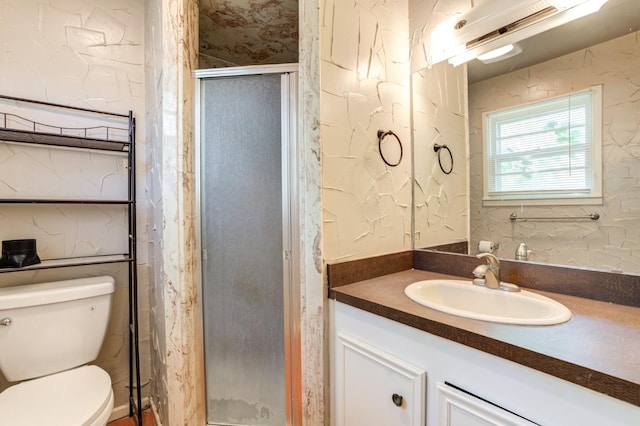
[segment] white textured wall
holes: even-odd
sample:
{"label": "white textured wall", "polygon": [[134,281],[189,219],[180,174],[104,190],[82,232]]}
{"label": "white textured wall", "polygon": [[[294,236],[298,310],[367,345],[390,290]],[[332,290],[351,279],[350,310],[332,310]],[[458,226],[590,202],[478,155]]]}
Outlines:
{"label": "white textured wall", "polygon": [[[633,33],[626,36],[546,62],[472,85],[469,95],[471,168],[471,248],[476,247],[479,239],[492,240],[501,244],[499,256],[512,258],[519,242],[525,241],[533,252],[531,260],[636,273],[640,272],[640,43],[640,33]],[[599,206],[504,207],[482,207],[482,112],[489,111],[580,90],[596,84],[603,84],[603,205]],[[600,221],[558,221],[550,222],[534,221],[511,223],[508,217],[514,210],[521,216],[550,216],[583,215],[596,211],[601,215]]]}
{"label": "white textured wall", "polygon": [[145,8],[145,79],[147,83],[146,98],[146,115],[145,119],[147,151],[145,160],[148,165],[148,181],[149,219],[150,223],[149,236],[150,284],[149,288],[151,349],[150,354],[150,368],[153,379],[150,384],[150,401],[161,419],[167,419],[167,378],[165,350],[167,346],[165,317],[164,296],[162,289],[162,271],[161,267],[163,246],[162,241],[163,218],[161,181],[162,175],[162,131],[163,127],[162,106],[162,71],[163,67],[162,42],[162,7],[153,7],[147,2]]}
{"label": "white textured wall", "polygon": [[[411,43],[411,62],[414,165],[414,248],[428,247],[469,240],[469,200],[467,132],[467,79],[465,66],[455,67],[445,63],[429,66],[428,45],[430,41],[430,30],[469,0],[459,0],[446,2],[434,0],[409,0]],[[439,166],[438,155],[434,150],[434,144],[447,145],[453,157],[453,171],[446,175]],[[441,151],[443,165],[448,172],[450,163],[448,152]]]}
{"label": "white textured wall", "polygon": [[[465,66],[455,68],[446,63],[441,63],[429,68],[425,68],[412,74],[414,146],[414,242],[416,248],[430,247],[469,240],[469,196],[467,150],[467,119],[466,102],[467,88]],[[435,144],[448,146],[450,153],[443,148],[438,152],[433,151]],[[449,174],[443,172],[452,170]]]}
{"label": "white textured wall", "polygon": [[[148,366],[148,315],[147,310],[148,264],[145,233],[146,225],[144,114],[143,31],[144,21],[142,0],[0,0],[0,94],[126,114],[131,108],[138,120],[137,134],[138,237],[141,337],[143,366]],[[121,159],[71,151],[14,146],[2,150],[3,171],[10,173],[2,179],[10,184],[1,186],[16,196],[91,196],[107,198],[121,194],[124,170]],[[85,215],[79,207],[21,207],[0,214],[3,225],[0,231],[0,239],[37,237],[42,258],[121,251],[126,247],[126,215],[117,208],[93,208],[91,214]],[[115,405],[125,407],[128,403],[128,376],[127,275],[124,263],[91,267],[67,268],[48,271],[1,274],[1,285],[19,284],[100,274],[113,275],[117,281],[112,316],[105,343],[97,361],[111,376],[116,397]],[[147,369],[143,367],[143,382],[150,378]],[[37,213],[34,222],[27,218],[35,209]],[[116,411],[123,416],[126,411]]]}
{"label": "white textured wall", "polygon": [[157,3],[147,2],[147,26],[146,73],[148,81],[147,102],[149,113],[146,118],[149,129],[150,197],[153,205],[150,250],[153,257],[151,288],[152,354],[151,358],[152,380],[150,397],[163,425],[204,424],[201,363],[202,349],[199,319],[195,218],[194,121],[194,79],[191,72],[197,68],[197,2],[191,0],[177,1],[164,0]]}
{"label": "white textured wall", "polygon": [[299,246],[300,254],[300,324],[301,366],[302,374],[300,378],[302,413],[302,426],[312,426],[326,424],[328,409],[325,398],[329,384],[326,380],[328,378],[327,341],[325,330],[326,321],[326,288],[323,281],[323,265],[321,191],[321,149],[320,130],[318,125],[320,110],[320,24],[319,13],[321,0],[299,0],[299,100],[298,167],[299,221],[301,241]]}
{"label": "white textured wall", "polygon": [[[378,2],[367,0],[324,0],[321,9],[321,78],[320,123],[322,146],[322,175],[323,243],[325,260],[354,259],[411,248],[411,149],[409,87],[409,57],[408,4],[405,0]],[[377,130],[394,131],[403,143],[404,157],[397,167],[386,166],[378,152]]]}

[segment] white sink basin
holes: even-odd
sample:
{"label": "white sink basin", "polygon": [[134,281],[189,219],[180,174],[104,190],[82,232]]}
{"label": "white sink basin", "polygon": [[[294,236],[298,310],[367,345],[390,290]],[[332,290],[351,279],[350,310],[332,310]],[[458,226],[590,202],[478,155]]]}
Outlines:
{"label": "white sink basin", "polygon": [[458,316],[487,321],[513,324],[534,325],[549,325],[562,323],[568,321],[572,315],[570,310],[560,303],[544,296],[524,290],[517,292],[511,292],[489,289],[474,285],[470,281],[456,280],[425,280],[413,283],[405,288],[405,294],[414,301],[427,307]]}

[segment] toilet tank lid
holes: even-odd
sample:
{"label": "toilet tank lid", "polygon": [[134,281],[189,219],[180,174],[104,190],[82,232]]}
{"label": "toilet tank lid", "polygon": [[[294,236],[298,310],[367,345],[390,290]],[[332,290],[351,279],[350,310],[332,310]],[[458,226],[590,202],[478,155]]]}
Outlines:
{"label": "toilet tank lid", "polygon": [[22,285],[0,288],[0,310],[20,308],[55,303],[92,297],[109,294],[114,292],[115,282],[113,278],[109,276],[100,276],[95,277]]}

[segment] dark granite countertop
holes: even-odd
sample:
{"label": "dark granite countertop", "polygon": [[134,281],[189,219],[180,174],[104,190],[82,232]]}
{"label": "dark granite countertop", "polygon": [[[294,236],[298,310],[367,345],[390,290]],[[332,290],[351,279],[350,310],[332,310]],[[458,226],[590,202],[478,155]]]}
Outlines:
{"label": "dark granite countertop", "polygon": [[523,365],[635,405],[640,407],[640,308],[531,289],[526,289],[560,301],[574,313],[572,319],[566,323],[549,326],[530,326],[501,324],[463,318],[433,310],[410,300],[404,293],[404,288],[409,284],[418,280],[445,278],[452,279],[464,279],[468,278],[421,270],[410,269],[332,288],[329,292],[330,297],[338,301],[447,339]]}

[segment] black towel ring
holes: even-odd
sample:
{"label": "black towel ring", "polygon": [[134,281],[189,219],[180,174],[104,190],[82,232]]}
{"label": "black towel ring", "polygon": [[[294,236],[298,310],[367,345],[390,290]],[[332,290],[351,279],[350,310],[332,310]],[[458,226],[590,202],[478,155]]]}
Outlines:
{"label": "black towel ring", "polygon": [[[441,145],[437,144],[434,144],[434,151],[438,153],[438,159],[439,165],[444,174],[449,174],[452,172],[453,168],[453,164],[454,164],[452,152],[446,144]],[[441,156],[442,150],[446,150],[448,153],[450,157],[451,163],[450,167],[448,171],[444,169],[441,159]]]}
{"label": "black towel ring", "polygon": [[[394,167],[400,164],[403,156],[403,147],[401,142],[398,136],[391,130],[386,132],[382,130],[378,130],[377,137],[378,135],[378,146],[380,155],[385,164],[391,167]],[[398,160],[395,164],[390,163],[385,157],[382,151],[382,142],[385,137],[390,135],[393,136],[397,141],[399,145],[400,149],[400,156]]]}

